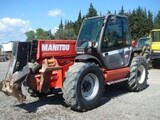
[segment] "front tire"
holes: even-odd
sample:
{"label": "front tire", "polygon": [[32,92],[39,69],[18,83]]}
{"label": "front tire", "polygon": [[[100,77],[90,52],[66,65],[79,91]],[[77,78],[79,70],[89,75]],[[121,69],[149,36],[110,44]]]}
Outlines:
{"label": "front tire", "polygon": [[133,58],[130,69],[130,74],[128,82],[128,87],[130,91],[137,92],[141,91],[147,87],[148,72],[147,65],[145,59],[141,56],[137,56]]}
{"label": "front tire", "polygon": [[72,109],[80,111],[84,111],[92,109],[98,106],[100,102],[99,102],[103,94],[104,86],[104,79],[103,74],[101,70],[96,64],[92,63],[88,63],[78,62],[80,63],[76,63],[72,66],[70,68],[67,73],[66,78],[63,84],[62,93],[63,91],[63,96],[66,102]]}

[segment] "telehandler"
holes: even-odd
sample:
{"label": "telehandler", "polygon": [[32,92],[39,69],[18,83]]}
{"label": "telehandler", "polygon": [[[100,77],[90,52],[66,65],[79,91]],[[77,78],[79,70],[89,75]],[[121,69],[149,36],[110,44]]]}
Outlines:
{"label": "telehandler", "polygon": [[[71,108],[75,110],[84,111],[92,109],[98,106],[102,97],[104,89],[104,85],[108,84],[112,84],[120,82],[125,81],[130,91],[138,92],[144,90],[147,85],[148,71],[145,59],[141,56],[135,56],[136,50],[133,49],[131,43],[131,37],[127,18],[123,16],[114,15],[110,15],[105,16],[101,17],[95,17],[87,18],[84,20],[77,38],[77,41],[72,40],[41,40],[29,42],[15,42],[13,49],[13,56],[9,66],[9,69],[5,79],[0,84],[0,90],[8,95],[15,96],[18,100],[23,102],[26,98],[22,92],[21,85],[23,81],[26,81],[29,89],[35,92],[44,93],[48,91],[48,90],[60,88],[62,89],[63,97],[65,101]],[[28,62],[32,63],[31,67],[28,66]]]}

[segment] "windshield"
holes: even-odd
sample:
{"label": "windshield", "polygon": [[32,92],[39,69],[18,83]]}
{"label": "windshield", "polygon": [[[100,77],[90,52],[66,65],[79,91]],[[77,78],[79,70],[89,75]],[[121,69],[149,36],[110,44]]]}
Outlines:
{"label": "windshield", "polygon": [[152,41],[155,42],[160,42],[160,31],[152,31],[151,36],[152,34]]}
{"label": "windshield", "polygon": [[85,19],[82,26],[79,37],[78,38],[77,46],[80,47],[86,48],[84,47],[86,47],[88,42],[91,41],[97,42],[99,37],[100,32],[103,24],[104,17],[98,17],[100,18]]}
{"label": "windshield", "polygon": [[150,39],[148,38],[140,38],[137,43],[136,47],[141,47],[145,46],[149,47],[150,45]]}

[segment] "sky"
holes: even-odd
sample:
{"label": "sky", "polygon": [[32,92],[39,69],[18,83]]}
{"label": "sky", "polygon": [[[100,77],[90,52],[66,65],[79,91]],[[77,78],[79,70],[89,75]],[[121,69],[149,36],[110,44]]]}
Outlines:
{"label": "sky", "polygon": [[121,9],[122,5],[123,7],[126,12],[131,11],[134,9],[138,8],[138,6],[145,8],[153,13],[153,17],[154,15],[155,17],[160,9],[160,0],[76,0],[24,0],[0,0],[0,43],[6,43],[10,41],[25,41],[26,37],[24,32],[31,30],[36,30],[37,28],[41,28],[45,30],[50,30],[50,28],[53,34],[57,29],[59,25],[61,18],[63,21],[68,20],[74,21],[78,18],[78,14],[81,10],[82,15],[86,14],[90,5],[91,2],[96,10],[97,10],[98,14],[101,13],[105,16],[108,10],[114,13],[115,9],[117,12]]}

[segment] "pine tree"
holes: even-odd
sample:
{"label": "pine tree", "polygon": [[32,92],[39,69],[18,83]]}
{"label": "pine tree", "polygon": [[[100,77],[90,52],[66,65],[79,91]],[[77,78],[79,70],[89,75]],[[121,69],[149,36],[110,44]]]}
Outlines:
{"label": "pine tree", "polygon": [[62,29],[56,32],[54,37],[56,38],[54,39],[61,39],[65,40],[70,39],[76,39],[76,36],[73,28],[68,28],[64,29],[62,31]]}
{"label": "pine tree", "polygon": [[75,21],[75,34],[78,35],[81,25],[83,21],[82,15],[81,14],[81,10],[78,15],[77,21]]}
{"label": "pine tree", "polygon": [[[138,39],[140,37],[146,36],[147,33],[148,35],[151,28],[149,28],[148,18],[147,18],[145,10],[140,7],[136,8],[138,9],[131,11],[133,12],[128,14],[129,16],[128,15],[130,30],[131,30],[131,34],[133,39]],[[151,15],[149,16],[151,17]],[[153,18],[149,18],[151,19]]]}
{"label": "pine tree", "polygon": [[59,25],[59,29],[63,29],[63,24],[62,17]]}
{"label": "pine tree", "polygon": [[81,21],[82,17],[81,12],[81,10],[78,15],[78,17],[77,21]]}
{"label": "pine tree", "polygon": [[158,13],[155,18],[154,21],[154,28],[156,28],[160,29],[160,11],[158,11]]}
{"label": "pine tree", "polygon": [[148,17],[146,8],[145,8],[143,13],[144,13],[145,18],[147,18]]}
{"label": "pine tree", "polygon": [[121,9],[118,14],[121,15],[125,15],[125,12],[123,7],[122,5]]}
{"label": "pine tree", "polygon": [[147,23],[148,21],[148,33],[151,32],[149,31],[153,29],[153,15],[151,11],[149,9],[148,14],[147,20],[148,18]]}
{"label": "pine tree", "polygon": [[89,17],[98,16],[97,11],[92,4],[91,2],[90,4],[90,8],[89,6],[88,13],[87,12],[86,17]]}

